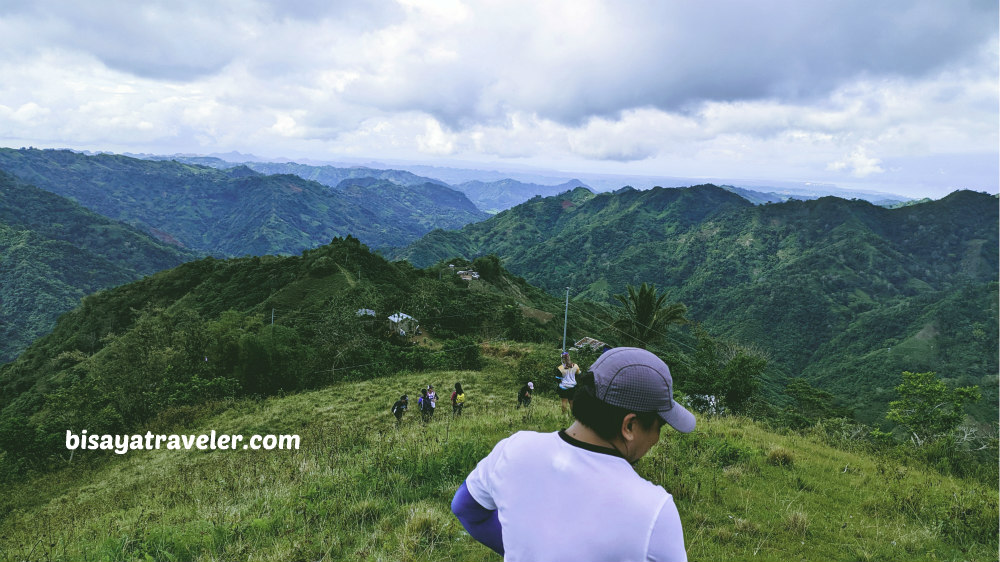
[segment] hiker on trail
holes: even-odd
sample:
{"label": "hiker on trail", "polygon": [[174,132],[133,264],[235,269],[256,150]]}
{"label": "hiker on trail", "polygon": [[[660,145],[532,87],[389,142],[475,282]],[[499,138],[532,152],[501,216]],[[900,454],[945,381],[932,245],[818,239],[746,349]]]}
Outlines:
{"label": "hiker on trail", "polygon": [[402,416],[408,408],[408,397],[404,393],[401,398],[394,403],[391,410],[397,421],[398,426],[401,422]]}
{"label": "hiker on trail", "polygon": [[[595,361],[587,373],[579,375],[572,410],[575,421],[566,430],[550,433],[520,431],[503,440],[470,473],[452,500],[452,510],[471,536],[511,561],[632,560],[687,561],[680,516],[671,495],[664,488],[640,477],[632,466],[658,442],[661,427],[666,424],[683,433],[694,431],[695,417],[673,399],[673,383],[668,366],[648,350],[628,347],[611,349]],[[552,522],[573,522],[554,527]]]}
{"label": "hiker on trail", "polygon": [[579,366],[571,361],[568,351],[561,354],[561,363],[558,367],[560,381],[558,387],[557,393],[561,399],[561,405],[562,413],[565,414],[569,406],[571,406],[576,384],[576,378],[580,371]]}
{"label": "hiker on trail", "polygon": [[455,388],[451,395],[451,400],[453,408],[453,415],[457,416],[461,416],[465,400],[465,394],[460,383],[456,381]]}
{"label": "hiker on trail", "polygon": [[529,406],[531,401],[532,394],[534,387],[533,382],[529,381],[519,389],[517,396],[517,406],[518,410],[522,406]]}
{"label": "hiker on trail", "polygon": [[435,391],[433,385],[428,385],[427,390],[427,394],[429,399],[431,403],[431,409],[436,408],[437,395]]}
{"label": "hiker on trail", "polygon": [[434,410],[433,404],[428,395],[427,389],[421,389],[421,395],[418,400],[418,404],[422,421],[426,423],[430,421],[433,415]]}

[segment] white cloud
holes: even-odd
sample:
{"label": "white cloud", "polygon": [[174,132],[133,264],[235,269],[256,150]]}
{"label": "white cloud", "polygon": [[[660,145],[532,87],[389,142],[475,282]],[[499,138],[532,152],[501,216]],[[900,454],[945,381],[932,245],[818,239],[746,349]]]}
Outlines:
{"label": "white cloud", "polygon": [[[143,151],[239,151],[316,158],[345,154],[392,157],[456,156],[638,170],[668,174],[792,177],[822,181],[900,181],[917,173],[914,162],[940,157],[979,158],[997,153],[997,6],[990,1],[804,2],[768,0],[710,5],[691,3],[615,3],[599,0],[424,1],[245,0],[63,3],[41,0],[0,5],[0,143]],[[983,188],[997,189],[995,169],[981,180]]]}
{"label": "white cloud", "polygon": [[436,120],[428,118],[425,122],[425,132],[416,137],[417,145],[419,150],[424,153],[434,155],[449,155],[454,153],[455,147],[454,135],[446,132]]}
{"label": "white cloud", "polygon": [[882,160],[869,156],[868,151],[865,147],[859,146],[843,159],[827,164],[827,170],[836,171],[849,171],[854,177],[863,178],[870,175],[884,172],[880,165]]}

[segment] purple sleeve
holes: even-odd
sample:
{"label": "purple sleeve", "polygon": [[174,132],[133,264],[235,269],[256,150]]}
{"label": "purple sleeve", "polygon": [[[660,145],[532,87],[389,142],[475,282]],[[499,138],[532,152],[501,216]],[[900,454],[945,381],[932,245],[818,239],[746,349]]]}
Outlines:
{"label": "purple sleeve", "polygon": [[469,492],[464,481],[454,496],[451,506],[453,512],[472,537],[501,555],[504,554],[502,535],[502,530],[499,520],[497,510],[488,510],[477,502]]}

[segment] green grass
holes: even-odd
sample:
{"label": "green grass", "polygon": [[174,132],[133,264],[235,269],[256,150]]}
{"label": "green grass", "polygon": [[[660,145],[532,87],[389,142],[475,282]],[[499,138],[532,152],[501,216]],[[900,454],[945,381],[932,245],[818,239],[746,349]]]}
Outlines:
{"label": "green grass", "polygon": [[[300,451],[139,451],[98,463],[79,453],[67,469],[13,486],[0,495],[0,560],[500,560],[466,534],[449,510],[450,498],[465,476],[499,439],[521,429],[552,431],[568,425],[555,396],[538,396],[529,410],[514,410],[516,351],[493,351],[482,371],[401,374],[371,381],[342,383],[321,390],[263,400],[213,404],[161,417],[153,432],[295,433],[302,436]],[[997,560],[997,492],[978,483],[948,478],[921,468],[833,448],[809,435],[775,433],[745,418],[700,418],[697,432],[685,436],[665,429],[660,443],[638,465],[639,472],[673,493],[683,521],[690,560]],[[388,408],[402,392],[413,396],[429,382],[441,391],[440,409],[432,423],[422,424],[413,408],[397,429]],[[447,396],[455,381],[462,382],[468,398],[464,417],[451,419]]]}

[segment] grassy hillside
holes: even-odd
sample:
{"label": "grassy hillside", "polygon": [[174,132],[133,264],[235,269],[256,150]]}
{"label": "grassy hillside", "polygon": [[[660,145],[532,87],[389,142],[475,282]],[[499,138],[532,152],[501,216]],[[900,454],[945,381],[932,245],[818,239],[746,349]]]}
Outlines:
{"label": "grassy hillside", "polygon": [[[529,410],[514,410],[514,391],[525,375],[526,352],[554,355],[556,350],[499,344],[482,348],[485,362],[482,370],[402,373],[365,381],[343,381],[319,390],[260,400],[247,399],[168,409],[141,429],[160,433],[199,434],[212,430],[246,434],[298,434],[302,445],[298,451],[134,451],[122,457],[109,452],[79,451],[57,472],[8,487],[0,497],[0,560],[471,560],[501,559],[470,539],[449,511],[450,497],[472,467],[499,440],[518,430],[553,431],[568,425],[554,396],[539,394]],[[682,519],[690,560],[997,560],[997,488],[941,476],[916,463],[830,445],[838,441],[834,428],[818,426],[801,433],[775,432],[745,418],[699,418],[697,431],[686,436],[665,429],[661,441],[638,465],[639,473],[673,493]],[[468,397],[465,416],[449,420],[447,403],[426,426],[411,410],[397,429],[388,409],[397,397],[431,383],[444,392],[456,381],[462,382]]]}

